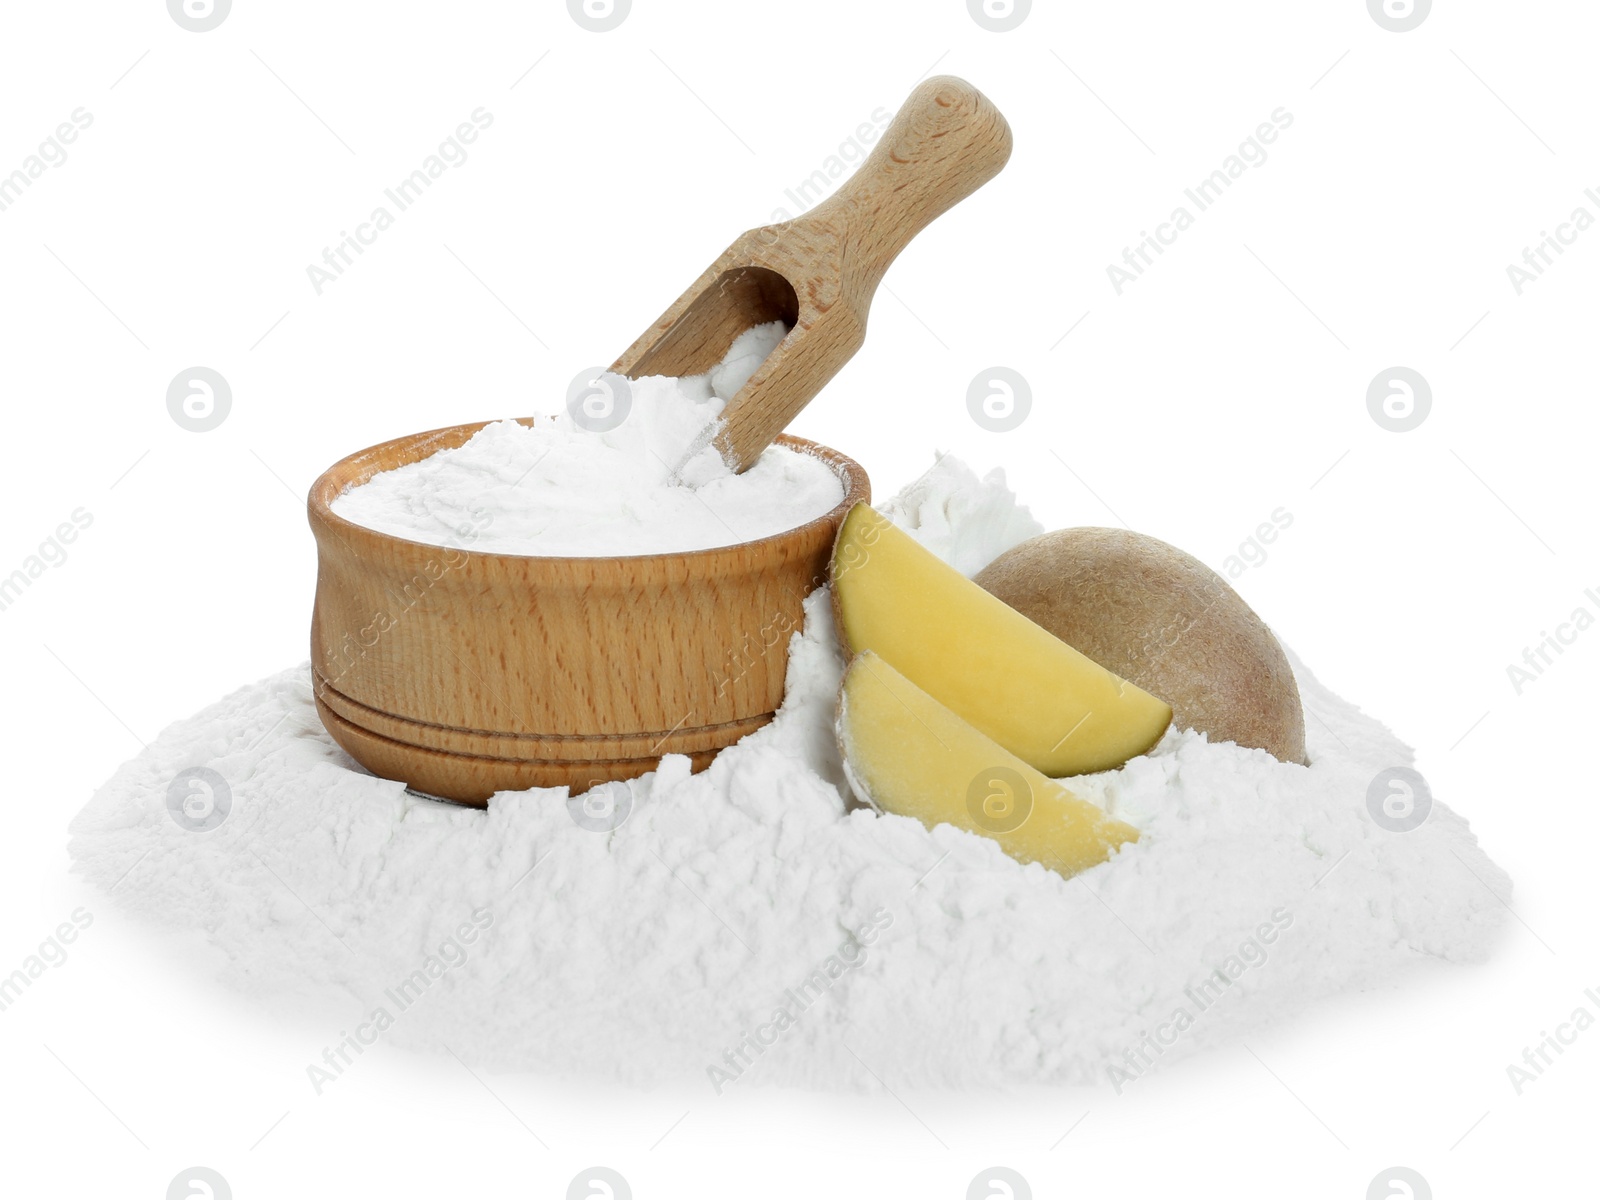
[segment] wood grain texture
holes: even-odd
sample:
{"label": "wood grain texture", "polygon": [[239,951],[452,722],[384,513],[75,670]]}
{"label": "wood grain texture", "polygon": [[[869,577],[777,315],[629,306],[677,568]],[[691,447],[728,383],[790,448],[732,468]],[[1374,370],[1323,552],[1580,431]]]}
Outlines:
{"label": "wood grain texture", "polygon": [[726,406],[715,442],[736,471],[749,466],[862,345],[872,299],[887,268],[917,233],[1000,171],[1011,154],[1011,132],[1000,112],[975,88],[957,77],[941,76],[924,81],[912,93],[863,164],[832,197],[799,218],[747,231],[612,365],[612,370],[630,377],[701,374],[717,364],[735,337],[753,325],[781,318],[791,327],[789,334]]}
{"label": "wood grain texture", "polygon": [[824,581],[835,533],[852,504],[871,495],[862,467],[827,447],[785,436],[781,444],[827,461],[839,474],[847,495],[830,513],[786,533],[725,548],[661,555],[577,558],[504,555],[422,544],[356,525],[331,512],[333,498],[379,473],[465,443],[483,422],[412,435],[366,449],[335,464],[313,484],[307,510],[320,555],[311,638],[314,695],[326,729],[351,756],[374,773],[452,800],[481,804],[497,790],[568,785],[579,791],[597,782],[637,777],[670,753],[687,754],[698,771],[720,750],[769,721],[782,700],[789,634],[803,624],[803,598]]}

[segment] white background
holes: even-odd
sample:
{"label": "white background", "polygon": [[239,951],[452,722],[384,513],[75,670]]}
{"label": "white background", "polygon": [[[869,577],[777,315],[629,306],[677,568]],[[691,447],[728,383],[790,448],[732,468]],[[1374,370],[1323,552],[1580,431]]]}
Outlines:
{"label": "white background", "polygon": [[[614,32],[587,32],[554,0],[441,5],[240,0],[214,32],[180,30],[159,2],[7,4],[0,42],[0,175],[15,169],[79,105],[94,123],[0,218],[6,426],[0,574],[7,574],[80,505],[94,524],[0,619],[9,810],[0,852],[0,973],[9,972],[79,904],[95,923],[1,1019],[8,1194],[159,1197],[182,1166],[214,1166],[240,1196],[561,1195],[580,1167],[618,1168],[638,1195],[961,1195],[978,1169],[1000,1162],[1024,1173],[1036,1194],[1362,1197],[1381,1167],[1409,1164],[1443,1197],[1560,1194],[1591,1171],[1600,1031],[1587,1034],[1519,1097],[1504,1070],[1600,984],[1594,914],[1594,687],[1600,632],[1588,632],[1519,696],[1505,669],[1600,585],[1592,528],[1597,230],[1587,233],[1519,297],[1505,269],[1600,184],[1592,127],[1596,13],[1584,3],[1444,2],[1412,33],[1380,29],[1361,1],[1040,5],[1015,32],[986,32],[957,0],[788,5],[642,0]],[[326,1019],[220,990],[177,949],[68,876],[64,826],[93,789],[168,722],[305,656],[315,557],[302,497],[320,470],[353,449],[416,429],[554,409],[573,374],[618,354],[737,232],[764,222],[851,132],[934,68],[976,82],[1010,119],[1017,148],[1003,175],[921,235],[886,277],[865,348],[793,427],[860,459],[886,497],[945,449],[1006,475],[1047,526],[1126,523],[1220,565],[1280,505],[1295,519],[1237,588],[1325,680],[1418,746],[1420,769],[1518,883],[1509,930],[1491,961],[1322,1005],[1306,1018],[1144,1079],[1119,1098],[1108,1088],[1009,1094],[829,1096],[758,1089],[719,1101],[703,1086],[641,1094],[499,1074],[478,1082],[456,1063],[382,1049],[336,1090],[315,1098],[303,1068],[327,1038]],[[1105,270],[1280,105],[1294,117],[1271,151],[1120,297]],[[480,105],[495,122],[454,168],[319,297],[305,270]],[[168,381],[196,363],[223,372],[235,401],[220,429],[191,434],[166,414]],[[988,433],[966,413],[967,382],[994,364],[1025,374],[1034,408],[1016,432]],[[1367,415],[1367,383],[1397,363],[1429,379],[1434,408],[1418,430],[1392,434]]]}

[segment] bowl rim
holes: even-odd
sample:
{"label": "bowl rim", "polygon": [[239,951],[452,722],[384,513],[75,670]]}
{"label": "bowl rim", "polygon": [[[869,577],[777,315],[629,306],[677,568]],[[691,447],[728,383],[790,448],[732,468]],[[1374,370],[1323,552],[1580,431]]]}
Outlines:
{"label": "bowl rim", "polygon": [[[356,484],[348,479],[341,484],[336,476],[349,475],[359,460],[405,443],[408,451],[457,438],[453,443],[431,449],[385,470],[421,461],[442,449],[457,449],[481,429],[505,417],[431,429],[384,440],[342,457],[319,474],[307,493],[307,515],[315,535],[322,526],[348,544],[352,538],[394,544],[427,552],[460,554],[487,564],[496,561],[519,564],[569,565],[609,563],[632,566],[690,562],[704,564],[725,556],[747,559],[751,550],[801,542],[829,528],[828,542],[854,504],[871,501],[870,480],[864,468],[852,457],[821,443],[784,432],[772,443],[818,459],[833,470],[845,492],[840,502],[828,511],[800,525],[761,538],[693,550],[630,555],[539,555],[480,550],[418,541],[365,526],[336,514],[330,501]],[[518,417],[517,421],[532,428],[536,418]],[[382,472],[374,470],[362,482]]]}

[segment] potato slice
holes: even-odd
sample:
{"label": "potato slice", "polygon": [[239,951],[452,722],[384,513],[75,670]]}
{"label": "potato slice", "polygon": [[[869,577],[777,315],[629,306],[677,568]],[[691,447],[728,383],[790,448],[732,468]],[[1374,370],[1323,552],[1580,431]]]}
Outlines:
{"label": "potato slice", "polygon": [[1139,839],[1138,831],[1046,777],[992,741],[870,651],[855,656],[845,676],[840,694],[837,731],[851,786],[861,800],[882,811],[915,818],[932,828],[944,822],[997,841],[1006,853],[1024,863],[1038,862],[1067,877],[1105,861],[1116,847]]}
{"label": "potato slice", "polygon": [[920,688],[1036,770],[1055,777],[1112,769],[1153,747],[1171,722],[1167,704],[1095,663],[949,567],[868,505],[853,507],[836,539],[831,574],[838,628],[851,653],[874,651]]}

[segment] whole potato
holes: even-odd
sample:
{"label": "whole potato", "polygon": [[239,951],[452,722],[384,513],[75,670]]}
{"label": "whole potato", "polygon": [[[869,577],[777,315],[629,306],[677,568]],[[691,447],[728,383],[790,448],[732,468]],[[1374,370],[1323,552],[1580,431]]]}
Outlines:
{"label": "whole potato", "polygon": [[1206,733],[1210,740],[1263,749],[1285,762],[1305,764],[1304,718],[1297,686],[1285,655],[1271,630],[1218,574],[1193,557],[1157,539],[1125,530],[1087,527],[1045,533],[1007,551],[974,578],[979,585],[1091,659],[1172,705],[1174,724]]}

